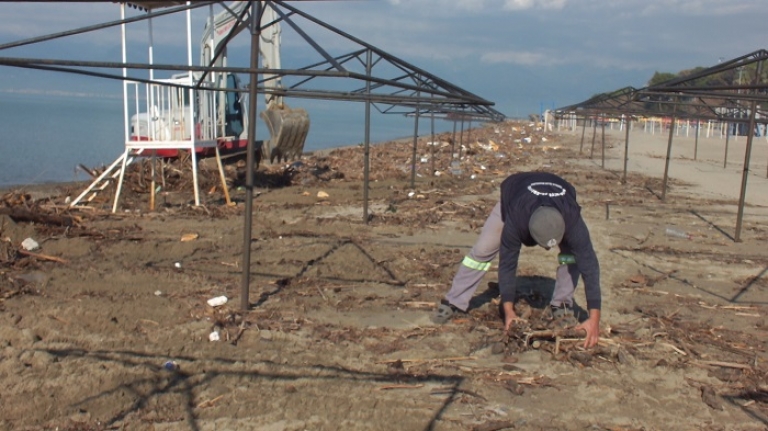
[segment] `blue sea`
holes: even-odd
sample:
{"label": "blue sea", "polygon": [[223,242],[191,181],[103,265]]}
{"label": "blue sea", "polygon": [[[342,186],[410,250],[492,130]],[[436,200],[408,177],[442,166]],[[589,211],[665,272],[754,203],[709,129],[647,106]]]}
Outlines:
{"label": "blue sea", "polygon": [[[0,187],[5,187],[30,184],[57,183],[89,180],[89,176],[78,167],[96,168],[109,165],[122,154],[124,142],[123,104],[121,96],[93,96],[50,94],[25,94],[0,92]],[[304,151],[311,151],[364,143],[365,104],[356,102],[340,102],[309,100],[295,100],[289,106],[308,109],[311,124]],[[414,136],[414,119],[395,114],[381,114],[372,108],[371,121],[371,143]],[[419,136],[429,136],[433,129],[432,122],[427,116],[419,120]],[[434,120],[434,133],[453,131],[453,123],[441,120]],[[259,119],[257,126],[257,139],[268,138],[265,124]]]}

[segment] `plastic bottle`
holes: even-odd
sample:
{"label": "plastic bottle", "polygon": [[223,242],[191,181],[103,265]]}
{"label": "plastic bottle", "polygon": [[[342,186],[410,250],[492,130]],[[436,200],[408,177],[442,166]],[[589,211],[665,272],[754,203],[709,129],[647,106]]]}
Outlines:
{"label": "plastic bottle", "polygon": [[452,175],[460,175],[463,173],[461,167],[460,162],[456,160],[455,160],[450,163],[450,168]]}
{"label": "plastic bottle", "polygon": [[679,229],[672,227],[667,227],[664,233],[668,236],[678,238],[691,239],[691,235]]}

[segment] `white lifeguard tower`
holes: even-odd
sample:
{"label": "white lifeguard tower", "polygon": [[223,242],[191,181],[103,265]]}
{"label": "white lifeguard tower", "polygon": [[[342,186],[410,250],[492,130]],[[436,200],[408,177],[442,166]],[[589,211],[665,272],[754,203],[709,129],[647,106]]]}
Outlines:
{"label": "white lifeguard tower", "polygon": [[[191,157],[195,205],[200,206],[200,197],[198,179],[198,154],[215,154],[223,190],[227,204],[231,204],[219,150],[219,141],[226,138],[219,129],[223,130],[223,122],[217,117],[220,112],[217,105],[225,102],[225,98],[213,88],[216,77],[192,71],[180,71],[167,79],[155,79],[155,70],[149,68],[149,79],[140,81],[129,79],[127,68],[123,67],[124,152],[94,180],[87,189],[71,202],[71,206],[77,205],[85,199],[89,201],[116,180],[116,189],[112,209],[113,213],[117,211],[126,169],[137,157],[153,157],[149,208],[154,209],[156,188],[154,158],[168,152],[177,154],[179,150],[187,150]],[[186,31],[187,64],[192,67],[191,13],[189,7],[186,11]],[[150,13],[156,8],[183,5],[191,2],[136,2],[138,7]],[[150,65],[154,64],[152,17],[147,19],[149,26],[148,60]],[[126,25],[124,21],[121,25],[122,63],[127,64]],[[125,21],[127,4],[123,1],[120,5],[121,20]]]}

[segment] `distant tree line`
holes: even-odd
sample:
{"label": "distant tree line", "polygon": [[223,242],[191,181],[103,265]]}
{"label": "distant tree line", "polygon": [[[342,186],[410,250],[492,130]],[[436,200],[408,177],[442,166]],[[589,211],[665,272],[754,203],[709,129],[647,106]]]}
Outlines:
{"label": "distant tree line", "polygon": [[[687,85],[696,86],[720,86],[747,85],[755,82],[755,77],[757,73],[757,69],[758,63],[756,62],[737,68],[730,69],[716,74],[710,74],[693,81]],[[677,73],[661,72],[656,71],[647,84],[647,86],[654,86],[675,78],[681,78],[698,74],[708,68],[702,67],[695,67],[695,68],[683,70]],[[765,82],[768,77],[768,67],[764,67],[761,72],[761,76],[758,82]]]}

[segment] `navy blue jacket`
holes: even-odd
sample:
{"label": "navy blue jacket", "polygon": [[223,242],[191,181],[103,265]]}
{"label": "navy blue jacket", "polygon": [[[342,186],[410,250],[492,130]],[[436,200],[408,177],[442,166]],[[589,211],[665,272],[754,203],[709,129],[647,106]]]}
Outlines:
{"label": "navy blue jacket", "polygon": [[554,207],[562,214],[565,224],[564,236],[559,246],[561,251],[575,255],[577,267],[584,281],[588,309],[601,309],[600,273],[598,261],[592,245],[588,229],[580,213],[581,209],[577,202],[575,188],[565,180],[554,174],[543,172],[524,172],[511,175],[501,183],[501,214],[504,225],[501,237],[499,260],[499,285],[502,301],[514,303],[516,290],[516,274],[521,246],[537,246],[536,242],[529,232],[529,219],[534,210],[543,205]]}

